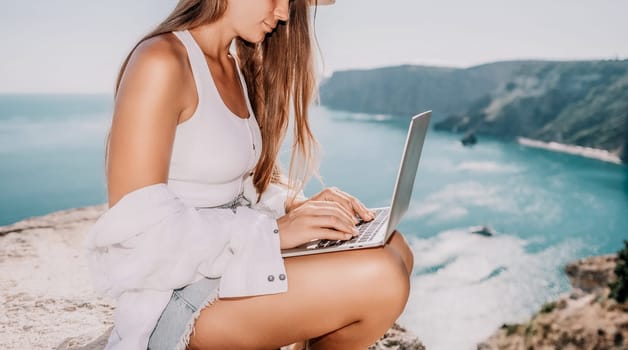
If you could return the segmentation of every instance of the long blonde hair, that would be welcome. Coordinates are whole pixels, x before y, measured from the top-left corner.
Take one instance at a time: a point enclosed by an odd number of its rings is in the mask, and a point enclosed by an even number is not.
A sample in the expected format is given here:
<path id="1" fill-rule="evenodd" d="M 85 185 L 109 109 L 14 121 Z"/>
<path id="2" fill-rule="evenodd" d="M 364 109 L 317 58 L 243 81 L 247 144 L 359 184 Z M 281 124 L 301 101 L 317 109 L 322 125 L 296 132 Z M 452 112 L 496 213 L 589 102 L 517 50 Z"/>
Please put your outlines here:
<path id="1" fill-rule="evenodd" d="M 248 95 L 261 131 L 263 144 L 261 156 L 254 172 L 253 182 L 259 194 L 257 202 L 270 183 L 281 183 L 289 188 L 288 204 L 292 202 L 313 174 L 323 183 L 318 173 L 319 161 L 319 145 L 311 131 L 308 119 L 308 107 L 318 92 L 312 51 L 313 43 L 311 35 L 310 10 L 309 0 L 290 0 L 289 21 L 279 24 L 273 33 L 257 44 L 252 44 L 239 38 L 236 39 L 236 55 L 247 85 Z M 114 97 L 117 93 L 123 74 L 133 52 L 143 41 L 165 33 L 193 28 L 200 25 L 215 22 L 224 14 L 227 8 L 227 0 L 180 0 L 174 10 L 153 30 L 142 38 L 128 54 L 122 65 L 117 78 Z M 294 114 L 293 140 L 288 180 L 284 175 L 278 156 L 288 128 L 291 104 Z M 108 165 L 110 129 L 106 139 L 105 170 Z"/>

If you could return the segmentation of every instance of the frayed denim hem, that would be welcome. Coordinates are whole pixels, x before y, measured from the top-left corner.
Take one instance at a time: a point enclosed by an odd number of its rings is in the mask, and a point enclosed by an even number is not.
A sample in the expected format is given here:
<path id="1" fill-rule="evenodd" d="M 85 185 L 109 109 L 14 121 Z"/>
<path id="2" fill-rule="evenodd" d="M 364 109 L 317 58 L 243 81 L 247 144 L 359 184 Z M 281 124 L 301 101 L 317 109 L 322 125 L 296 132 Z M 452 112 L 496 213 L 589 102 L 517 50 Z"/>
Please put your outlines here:
<path id="1" fill-rule="evenodd" d="M 218 299 L 220 278 L 204 278 L 200 280 L 181 288 L 174 290 L 170 300 L 164 309 L 157 322 L 157 323 L 150 336 L 148 346 L 148 350 L 185 350 L 189 344 L 190 338 L 194 331 L 196 322 L 202 310 L 212 304 Z"/>
<path id="2" fill-rule="evenodd" d="M 175 350 L 186 350 L 187 346 L 188 346 L 191 335 L 195 330 L 194 326 L 196 321 L 200 315 L 200 313 L 204 308 L 213 304 L 218 298 L 219 292 L 219 288 L 209 295 L 204 303 L 194 313 L 192 319 L 188 323 L 185 330 L 183 335 L 178 344 L 176 345 Z"/>

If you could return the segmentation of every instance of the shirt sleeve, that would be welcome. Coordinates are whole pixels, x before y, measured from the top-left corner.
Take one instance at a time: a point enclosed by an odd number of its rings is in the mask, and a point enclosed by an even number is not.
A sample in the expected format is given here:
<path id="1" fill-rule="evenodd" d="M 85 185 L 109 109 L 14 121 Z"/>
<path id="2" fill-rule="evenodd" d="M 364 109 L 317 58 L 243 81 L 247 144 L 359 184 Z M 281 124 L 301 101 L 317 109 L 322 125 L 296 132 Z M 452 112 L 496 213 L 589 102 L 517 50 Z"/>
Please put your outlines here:
<path id="1" fill-rule="evenodd" d="M 200 275 L 221 277 L 220 294 L 224 297 L 244 296 L 287 292 L 287 279 L 279 245 L 279 237 L 276 219 L 262 211 L 244 207 L 239 208 L 235 213 L 229 209 L 213 209 L 201 211 L 186 204 L 170 190 L 165 182 L 140 188 L 129 193 L 103 214 L 89 230 L 83 243 L 92 280 L 97 291 L 116 298 L 126 291 L 141 289 L 166 290 L 176 289 L 192 282 Z"/>
<path id="2" fill-rule="evenodd" d="M 244 181 L 244 195 L 251 201 L 253 208 L 265 211 L 275 218 L 279 218 L 286 214 L 285 207 L 288 196 L 288 189 L 286 185 L 275 183 L 269 183 L 269 184 L 266 190 L 262 195 L 259 203 L 255 203 L 258 193 L 253 183 L 253 176 L 248 176 Z M 307 198 L 302 190 L 297 195 L 296 200 L 306 200 Z"/>
<path id="3" fill-rule="evenodd" d="M 257 210 L 246 207 L 237 207 L 237 219 L 227 251 L 231 254 L 223 270 L 219 264 L 215 264 L 209 268 L 221 271 L 220 297 L 231 297 L 251 295 L 269 294 L 287 291 L 287 277 L 280 247 L 279 230 L 275 219 Z"/>

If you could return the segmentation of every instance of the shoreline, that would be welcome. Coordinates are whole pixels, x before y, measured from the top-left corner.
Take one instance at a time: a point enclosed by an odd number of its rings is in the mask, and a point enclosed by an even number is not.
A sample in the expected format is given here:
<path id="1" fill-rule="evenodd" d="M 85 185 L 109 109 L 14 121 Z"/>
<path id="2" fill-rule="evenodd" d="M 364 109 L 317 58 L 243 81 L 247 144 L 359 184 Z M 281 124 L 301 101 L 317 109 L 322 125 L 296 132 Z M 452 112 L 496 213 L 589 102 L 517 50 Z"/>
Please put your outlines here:
<path id="1" fill-rule="evenodd" d="M 547 142 L 521 137 L 517 137 L 516 140 L 521 145 L 534 148 L 538 148 L 561 153 L 565 153 L 579 156 L 617 164 L 621 165 L 624 164 L 619 157 L 619 156 L 606 150 L 574 145 L 564 144 L 556 142 Z"/>
<path id="2" fill-rule="evenodd" d="M 527 320 L 520 323 L 505 323 L 492 335 L 477 346 L 478 350 L 519 349 L 525 348 L 534 349 L 627 349 L 628 329 L 628 302 L 621 303 L 611 297 L 609 283 L 617 281 L 617 277 L 614 271 L 621 258 L 615 253 L 583 258 L 567 264 L 563 269 L 570 281 L 573 291 L 562 294 L 552 301 L 547 302 Z"/>

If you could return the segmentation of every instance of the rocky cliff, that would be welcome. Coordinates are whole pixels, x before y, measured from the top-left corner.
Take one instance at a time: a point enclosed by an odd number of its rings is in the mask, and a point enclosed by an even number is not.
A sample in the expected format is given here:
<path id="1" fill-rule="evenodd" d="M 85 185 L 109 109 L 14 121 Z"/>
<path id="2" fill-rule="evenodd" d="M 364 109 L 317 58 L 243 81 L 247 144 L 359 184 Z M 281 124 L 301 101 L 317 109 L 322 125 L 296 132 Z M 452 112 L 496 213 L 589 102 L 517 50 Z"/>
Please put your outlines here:
<path id="1" fill-rule="evenodd" d="M 554 61 L 525 61 L 497 62 L 464 69 L 418 66 L 405 66 L 337 72 L 321 85 L 321 103 L 329 108 L 354 112 L 392 115 L 402 117 L 408 117 L 424 110 L 433 110 L 433 124 L 436 129 L 463 133 L 471 131 L 479 135 L 488 135 L 508 139 L 523 137 L 548 142 L 552 141 L 564 144 L 595 148 L 609 151 L 628 162 L 628 60 L 562 62 Z"/>
<path id="2" fill-rule="evenodd" d="M 492 336 L 486 341 L 478 345 L 478 350 L 578 349 L 628 349 L 628 303 L 618 303 L 609 297 L 608 283 L 615 280 L 614 270 L 617 259 L 616 254 L 583 259 L 567 265 L 565 270 L 574 288 L 573 292 L 545 305 L 527 322 L 519 324 L 505 324 Z"/>
<path id="3" fill-rule="evenodd" d="M 106 343 L 113 323 L 112 318 L 116 300 L 100 297 L 93 291 L 85 260 L 80 249 L 81 243 L 88 229 L 107 208 L 103 205 L 67 210 L 24 220 L 11 225 L 0 227 L 0 335 L 0 349 L 7 350 L 68 349 L 95 350 L 102 349 Z M 418 339 L 396 323 L 371 349 L 425 350 Z"/>
<path id="4" fill-rule="evenodd" d="M 628 120 L 628 60 L 622 61 L 558 62 L 548 63 L 544 66 L 526 67 L 516 72 L 511 79 L 497 89 L 474 101 L 466 112 L 454 115 L 435 125 L 436 129 L 460 132 L 472 132 L 504 138 L 514 138 L 518 136 L 549 142 L 553 141 L 561 143 L 607 150 L 626 159 L 628 151 L 625 147 L 628 137 L 626 131 Z"/>
<path id="5" fill-rule="evenodd" d="M 407 117 L 428 109 L 433 110 L 433 120 L 439 120 L 452 114 L 465 112 L 474 101 L 496 89 L 505 81 L 509 81 L 520 67 L 533 67 L 544 63 L 539 61 L 507 61 L 476 66 L 464 69 L 407 65 L 365 70 L 350 70 L 336 72 L 320 85 L 321 104 L 333 109 L 364 113 L 377 113 L 397 115 Z"/>

